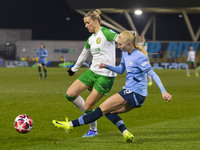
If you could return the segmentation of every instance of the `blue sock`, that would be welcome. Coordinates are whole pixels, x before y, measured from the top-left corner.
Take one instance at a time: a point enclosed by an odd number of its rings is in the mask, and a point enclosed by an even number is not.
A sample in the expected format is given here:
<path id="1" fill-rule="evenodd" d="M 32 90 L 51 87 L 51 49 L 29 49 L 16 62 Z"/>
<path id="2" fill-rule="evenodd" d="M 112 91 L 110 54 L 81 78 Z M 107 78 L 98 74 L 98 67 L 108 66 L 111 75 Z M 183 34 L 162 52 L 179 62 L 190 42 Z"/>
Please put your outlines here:
<path id="1" fill-rule="evenodd" d="M 44 69 L 43 70 L 45 74 L 45 77 L 47 77 L 47 71 L 48 70 Z"/>
<path id="2" fill-rule="evenodd" d="M 99 106 L 96 110 L 86 115 L 84 115 L 75 120 L 72 121 L 73 127 L 76 127 L 84 124 L 88 124 L 93 122 L 97 120 L 98 119 L 103 116 L 102 112 Z"/>
<path id="3" fill-rule="evenodd" d="M 40 76 L 41 78 L 42 76 L 41 67 L 39 65 L 38 69 Z"/>
<path id="4" fill-rule="evenodd" d="M 117 126 L 119 130 L 123 133 L 123 131 L 127 129 L 124 123 L 120 117 L 116 114 L 112 114 L 108 113 L 109 114 L 105 114 L 105 115 L 113 124 Z"/>

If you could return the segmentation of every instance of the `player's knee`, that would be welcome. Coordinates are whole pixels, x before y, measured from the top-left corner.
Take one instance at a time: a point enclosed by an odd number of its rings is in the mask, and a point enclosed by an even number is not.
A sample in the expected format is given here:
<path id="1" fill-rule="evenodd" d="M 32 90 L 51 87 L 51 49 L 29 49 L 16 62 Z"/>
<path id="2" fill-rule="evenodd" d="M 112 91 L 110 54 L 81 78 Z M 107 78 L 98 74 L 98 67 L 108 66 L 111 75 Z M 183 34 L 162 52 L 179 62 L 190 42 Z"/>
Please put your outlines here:
<path id="1" fill-rule="evenodd" d="M 74 101 L 77 97 L 72 97 L 67 94 L 65 94 L 66 99 L 70 101 Z"/>

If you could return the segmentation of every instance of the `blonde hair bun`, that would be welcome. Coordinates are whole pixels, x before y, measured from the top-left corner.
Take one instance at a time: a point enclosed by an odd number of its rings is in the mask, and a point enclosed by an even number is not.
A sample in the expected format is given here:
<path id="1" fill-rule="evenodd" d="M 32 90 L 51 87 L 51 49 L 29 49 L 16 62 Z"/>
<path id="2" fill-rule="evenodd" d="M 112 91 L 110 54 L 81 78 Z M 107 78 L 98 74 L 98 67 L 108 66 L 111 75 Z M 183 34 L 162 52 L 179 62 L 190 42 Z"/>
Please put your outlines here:
<path id="1" fill-rule="evenodd" d="M 101 10 L 97 9 L 94 11 L 99 14 L 100 16 L 101 14 Z"/>

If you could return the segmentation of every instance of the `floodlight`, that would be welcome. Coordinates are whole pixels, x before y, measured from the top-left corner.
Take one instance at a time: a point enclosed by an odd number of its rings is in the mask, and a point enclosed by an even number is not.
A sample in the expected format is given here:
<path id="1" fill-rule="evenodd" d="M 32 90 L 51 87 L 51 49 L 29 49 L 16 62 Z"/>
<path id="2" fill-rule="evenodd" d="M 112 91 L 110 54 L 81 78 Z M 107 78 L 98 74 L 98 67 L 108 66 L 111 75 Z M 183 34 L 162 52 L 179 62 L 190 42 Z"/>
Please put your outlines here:
<path id="1" fill-rule="evenodd" d="M 136 14 L 134 15 L 141 15 L 142 14 L 142 10 L 138 9 L 137 10 L 136 9 L 134 13 Z"/>

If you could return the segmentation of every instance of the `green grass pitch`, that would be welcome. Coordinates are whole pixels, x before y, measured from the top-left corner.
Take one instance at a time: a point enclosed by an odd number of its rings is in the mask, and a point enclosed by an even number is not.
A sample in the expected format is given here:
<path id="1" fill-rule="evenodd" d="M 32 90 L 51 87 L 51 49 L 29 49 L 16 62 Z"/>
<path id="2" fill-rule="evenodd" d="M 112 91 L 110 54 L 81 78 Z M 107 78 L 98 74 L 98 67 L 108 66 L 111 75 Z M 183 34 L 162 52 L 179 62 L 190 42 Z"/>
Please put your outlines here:
<path id="1" fill-rule="evenodd" d="M 92 138 L 82 138 L 82 136 L 89 129 L 88 125 L 75 128 L 70 134 L 65 133 L 62 129 L 57 129 L 52 123 L 52 119 L 64 120 L 66 115 L 71 120 L 77 118 L 83 114 L 69 102 L 66 100 L 65 95 L 66 90 L 77 77 L 87 69 L 82 67 L 74 76 L 70 77 L 64 68 L 48 68 L 48 80 L 39 80 L 39 76 L 37 68 L 0 68 L 0 149 L 27 150 L 43 150 L 48 149 L 59 150 L 70 149 L 75 150 L 79 149 L 83 150 L 98 149 L 128 150 L 132 149 L 143 150 L 196 150 L 200 148 L 200 78 L 195 78 L 193 71 L 191 71 L 191 77 L 187 78 L 184 70 L 154 70 L 160 77 L 168 92 L 173 95 L 172 101 L 167 103 L 162 99 L 160 91 L 155 83 L 148 89 L 149 93 L 143 106 L 124 114 L 120 114 L 130 132 L 134 133 L 135 139 L 134 143 L 124 144 L 123 137 L 116 127 L 104 117 L 98 119 L 98 126 L 99 136 Z M 13 124 L 15 117 L 21 114 L 29 114 L 35 123 L 31 132 L 27 134 L 19 134 L 14 128 Z M 122 89 L 125 81 L 125 74 L 123 75 L 118 75 L 111 91 L 108 96 L 110 96 Z M 90 91 L 86 91 L 81 95 L 85 100 Z M 96 107 L 107 98 L 105 95 L 95 107 Z"/>

